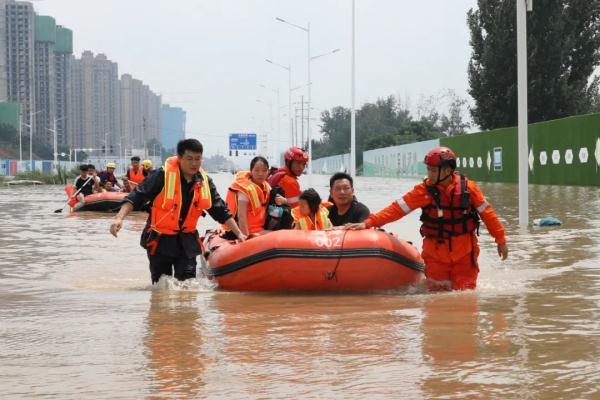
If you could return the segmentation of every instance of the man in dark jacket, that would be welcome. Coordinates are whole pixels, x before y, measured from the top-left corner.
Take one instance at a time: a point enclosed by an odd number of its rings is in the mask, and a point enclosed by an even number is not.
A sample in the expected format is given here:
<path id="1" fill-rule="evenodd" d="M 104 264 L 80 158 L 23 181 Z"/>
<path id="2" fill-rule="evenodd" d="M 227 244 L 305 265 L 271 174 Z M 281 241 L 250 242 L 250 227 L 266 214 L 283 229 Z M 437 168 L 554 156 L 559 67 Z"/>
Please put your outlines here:
<path id="1" fill-rule="evenodd" d="M 115 237 L 122 226 L 123 220 L 133 209 L 139 209 L 149 203 L 149 216 L 141 238 L 141 245 L 146 249 L 150 263 L 151 278 L 153 283 L 157 282 L 161 275 L 171 275 L 174 266 L 176 279 L 183 280 L 196 277 L 196 257 L 203 253 L 196 227 L 199 218 L 206 212 L 219 223 L 228 226 L 235 235 L 242 241 L 246 239 L 245 235 L 240 231 L 227 206 L 218 193 L 214 184 L 201 168 L 203 148 L 197 139 L 184 139 L 177 144 L 177 156 L 169 158 L 161 168 L 142 182 L 126 197 L 126 201 L 110 226 L 110 231 Z"/>
<path id="2" fill-rule="evenodd" d="M 330 177 L 330 196 L 329 201 L 335 203 L 328 207 L 329 213 L 329 218 L 333 226 L 341 226 L 347 223 L 356 223 L 364 221 L 370 214 L 368 207 L 358 201 L 354 195 L 353 178 L 345 172 L 339 172 Z"/>

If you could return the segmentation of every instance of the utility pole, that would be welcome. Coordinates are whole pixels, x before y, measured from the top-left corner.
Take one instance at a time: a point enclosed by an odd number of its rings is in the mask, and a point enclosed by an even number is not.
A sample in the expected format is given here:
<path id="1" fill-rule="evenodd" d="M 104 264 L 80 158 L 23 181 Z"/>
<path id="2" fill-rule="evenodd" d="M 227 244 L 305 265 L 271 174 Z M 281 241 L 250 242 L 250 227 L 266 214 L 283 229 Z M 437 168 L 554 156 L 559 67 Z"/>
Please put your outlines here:
<path id="1" fill-rule="evenodd" d="M 57 120 L 55 117 L 53 120 L 53 146 L 54 150 L 53 154 L 54 158 L 54 173 L 57 173 L 58 162 L 57 133 Z"/>
<path id="2" fill-rule="evenodd" d="M 351 127 L 350 150 L 350 174 L 352 177 L 356 177 L 356 146 L 355 139 L 356 135 L 355 130 L 355 0 L 352 0 L 352 41 L 351 64 Z"/>
<path id="3" fill-rule="evenodd" d="M 144 145 L 144 158 L 147 159 L 148 157 L 147 139 L 146 128 L 146 119 L 147 118 L 143 117 L 143 122 L 142 127 L 143 125 Z"/>
<path id="4" fill-rule="evenodd" d="M 301 140 L 300 145 L 301 148 L 304 148 L 304 100 L 304 96 L 301 96 L 301 132 L 300 136 Z"/>

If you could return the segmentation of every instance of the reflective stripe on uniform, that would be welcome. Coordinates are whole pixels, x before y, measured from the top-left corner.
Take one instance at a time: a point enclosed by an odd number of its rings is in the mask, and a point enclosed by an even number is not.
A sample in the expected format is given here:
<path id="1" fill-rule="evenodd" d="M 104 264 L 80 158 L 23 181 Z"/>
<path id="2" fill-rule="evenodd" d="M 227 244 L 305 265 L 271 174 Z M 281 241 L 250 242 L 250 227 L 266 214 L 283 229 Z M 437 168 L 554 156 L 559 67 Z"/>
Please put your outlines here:
<path id="1" fill-rule="evenodd" d="M 174 198 L 176 179 L 176 173 L 174 172 L 168 172 L 167 183 L 167 194 L 166 198 L 170 200 Z"/>
<path id="2" fill-rule="evenodd" d="M 299 227 L 300 225 L 301 230 L 308 230 L 308 225 L 306 219 L 307 218 L 300 218 L 298 221 Z"/>
<path id="3" fill-rule="evenodd" d="M 295 203 L 299 201 L 299 196 L 294 196 L 296 197 L 287 198 L 289 204 L 290 203 Z"/>
<path id="4" fill-rule="evenodd" d="M 407 214 L 411 212 L 412 210 L 403 199 L 398 199 L 400 200 L 396 200 L 396 201 L 402 210 Z"/>
<path id="5" fill-rule="evenodd" d="M 489 205 L 489 204 L 485 199 L 484 201 L 480 206 L 476 208 L 479 213 L 483 212 Z"/>
<path id="6" fill-rule="evenodd" d="M 261 205 L 258 195 L 257 191 L 254 185 L 248 185 L 246 188 L 251 196 L 249 199 L 251 202 L 253 207 L 253 211 L 256 212 L 258 207 L 262 206 Z"/>

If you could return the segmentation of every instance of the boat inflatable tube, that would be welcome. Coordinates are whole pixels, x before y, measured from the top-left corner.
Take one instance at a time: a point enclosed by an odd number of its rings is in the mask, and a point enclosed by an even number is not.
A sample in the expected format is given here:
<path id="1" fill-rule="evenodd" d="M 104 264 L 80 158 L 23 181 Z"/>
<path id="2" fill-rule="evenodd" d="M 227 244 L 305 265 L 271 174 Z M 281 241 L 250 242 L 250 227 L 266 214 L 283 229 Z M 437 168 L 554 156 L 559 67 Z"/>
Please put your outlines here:
<path id="1" fill-rule="evenodd" d="M 73 212 L 93 211 L 98 212 L 118 212 L 127 194 L 122 192 L 110 192 L 96 193 L 85 197 L 83 203 L 79 203 L 76 198 L 71 198 L 72 193 L 75 193 L 73 185 L 68 185 L 64 187 L 67 195 L 70 199 L 68 203 L 72 208 Z"/>
<path id="2" fill-rule="evenodd" d="M 206 251 L 201 268 L 208 278 L 216 280 L 220 289 L 230 291 L 306 291 L 310 292 L 345 291 L 376 291 L 397 289 L 420 283 L 424 278 L 424 261 L 415 247 L 391 234 L 378 230 L 345 231 L 341 230 L 317 231 L 279 230 L 239 243 L 225 240 L 215 231 L 208 231 L 203 242 Z"/>

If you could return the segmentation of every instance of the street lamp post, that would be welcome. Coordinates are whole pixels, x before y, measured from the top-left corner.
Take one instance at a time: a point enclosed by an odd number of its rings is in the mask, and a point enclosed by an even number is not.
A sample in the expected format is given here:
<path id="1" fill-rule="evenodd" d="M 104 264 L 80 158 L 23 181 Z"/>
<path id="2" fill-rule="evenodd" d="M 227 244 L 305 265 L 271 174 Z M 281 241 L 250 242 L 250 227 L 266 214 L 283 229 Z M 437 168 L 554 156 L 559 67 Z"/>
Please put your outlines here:
<path id="1" fill-rule="evenodd" d="M 290 140 L 293 146 L 293 124 L 292 111 L 291 113 L 292 108 L 291 95 L 292 90 L 291 85 L 291 65 L 285 66 L 275 62 L 267 58 L 265 61 L 272 64 L 284 69 L 288 71 L 288 108 L 289 128 Z"/>
<path id="2" fill-rule="evenodd" d="M 65 118 L 66 117 L 63 117 L 58 119 L 54 118 L 53 121 L 53 129 L 45 128 L 49 131 L 53 133 L 53 167 L 54 173 L 57 173 L 58 157 L 57 131 L 57 122 Z"/>
<path id="3" fill-rule="evenodd" d="M 355 125 L 355 0 L 352 0 L 352 40 L 351 63 L 351 127 L 350 150 L 350 175 L 354 177 L 356 176 L 356 143 L 355 136 L 356 138 Z"/>
<path id="4" fill-rule="evenodd" d="M 23 123 L 21 124 L 29 128 L 30 134 L 30 145 L 29 152 L 30 158 L 29 156 L 30 162 L 30 167 L 33 172 L 34 167 L 33 164 L 32 152 L 33 134 L 33 116 L 34 116 L 44 111 L 42 110 L 41 110 L 34 113 L 30 110 L 30 124 Z"/>
<path id="5" fill-rule="evenodd" d="M 258 85 L 265 89 L 270 90 L 276 93 L 277 99 L 277 118 L 278 116 L 277 125 L 277 139 L 276 144 L 274 147 L 275 156 L 274 160 L 276 160 L 278 155 L 279 155 L 281 143 L 281 109 L 279 92 L 279 88 L 275 89 L 271 89 L 266 86 L 262 84 Z"/>
<path id="6" fill-rule="evenodd" d="M 104 139 L 105 145 L 105 163 L 108 162 L 108 146 L 109 148 L 108 139 L 108 133 L 110 132 L 105 132 L 104 137 L 105 135 L 105 141 Z"/>
<path id="7" fill-rule="evenodd" d="M 528 139 L 527 90 L 527 64 L 526 15 L 527 11 L 532 11 L 532 6 L 533 0 L 516 0 L 517 49 L 517 72 L 518 102 L 518 179 L 519 185 L 518 189 L 519 197 L 519 224 L 522 226 L 527 226 L 529 217 L 528 202 Z"/>
<path id="8" fill-rule="evenodd" d="M 22 118 L 22 114 L 20 110 L 19 113 L 19 157 L 20 155 L 19 160 L 20 161 L 19 165 L 19 169 L 22 163 L 22 123 L 23 125 Z"/>
<path id="9" fill-rule="evenodd" d="M 310 64 L 311 60 L 310 33 L 310 23 L 311 22 L 307 23 L 307 28 L 290 22 L 278 17 L 274 18 L 280 22 L 285 23 L 296 28 L 306 32 L 307 36 L 307 83 L 308 99 L 309 109 L 312 104 L 311 101 L 311 71 Z M 308 124 L 308 130 L 309 148 L 308 150 L 310 157 L 308 165 L 308 173 L 311 174 L 312 168 L 312 150 L 310 130 L 310 124 Z M 308 117 L 310 120 L 310 111 L 308 111 Z"/>
<path id="10" fill-rule="evenodd" d="M 263 104 L 268 106 L 269 110 L 269 130 L 267 134 L 265 135 L 266 137 L 265 144 L 266 142 L 266 152 L 265 156 L 269 159 L 269 152 L 268 145 L 270 136 L 272 136 L 273 127 L 272 118 L 273 118 L 272 107 L 273 105 L 271 101 L 265 102 L 259 99 L 256 99 L 256 102 Z M 265 131 L 267 129 L 263 127 Z"/>
<path id="11" fill-rule="evenodd" d="M 319 57 L 339 51 L 339 49 L 333 50 L 332 52 L 319 55 L 315 57 L 311 57 L 311 43 L 310 26 L 310 22 L 308 22 L 306 27 L 301 26 L 290 22 L 278 17 L 274 18 L 280 22 L 285 23 L 296 28 L 306 32 L 307 36 L 307 73 L 308 77 L 307 84 L 308 103 L 307 114 L 307 130 L 308 148 L 308 152 L 310 156 L 308 167 L 308 175 L 312 174 L 312 141 L 310 119 L 310 110 L 312 106 L 311 87 L 311 61 Z"/>

